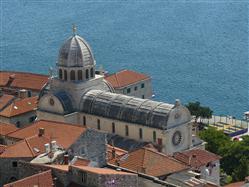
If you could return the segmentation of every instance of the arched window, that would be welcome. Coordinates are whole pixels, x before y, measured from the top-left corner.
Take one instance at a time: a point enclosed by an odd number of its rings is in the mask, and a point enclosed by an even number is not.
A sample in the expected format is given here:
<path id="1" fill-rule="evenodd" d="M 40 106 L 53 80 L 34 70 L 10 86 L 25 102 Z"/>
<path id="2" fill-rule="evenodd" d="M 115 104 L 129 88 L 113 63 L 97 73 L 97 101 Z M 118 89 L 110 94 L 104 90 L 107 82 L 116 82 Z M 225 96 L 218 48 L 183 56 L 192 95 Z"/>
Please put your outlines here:
<path id="1" fill-rule="evenodd" d="M 128 136 L 129 136 L 129 132 L 128 125 L 126 125 L 125 128 L 125 135 Z"/>
<path id="2" fill-rule="evenodd" d="M 70 75 L 70 80 L 75 80 L 75 71 L 73 70 L 71 70 Z"/>
<path id="3" fill-rule="evenodd" d="M 115 133 L 115 123 L 113 121 L 112 126 L 112 133 Z"/>
<path id="4" fill-rule="evenodd" d="M 86 73 L 86 79 L 89 79 L 89 70 L 87 68 Z"/>
<path id="5" fill-rule="evenodd" d="M 86 118 L 87 117 L 83 116 L 83 125 L 86 126 Z"/>
<path id="6" fill-rule="evenodd" d="M 67 81 L 67 72 L 68 71 L 64 70 L 64 80 Z"/>
<path id="7" fill-rule="evenodd" d="M 143 133 L 142 128 L 139 128 L 139 138 L 142 139 L 143 137 Z"/>
<path id="8" fill-rule="evenodd" d="M 82 80 L 82 70 L 78 70 L 78 80 Z"/>
<path id="9" fill-rule="evenodd" d="M 92 67 L 90 71 L 91 77 L 94 77 L 94 74 L 93 69 Z"/>
<path id="10" fill-rule="evenodd" d="M 97 123 L 97 129 L 100 130 L 101 129 L 100 126 L 100 120 L 98 118 Z"/>
<path id="11" fill-rule="evenodd" d="M 156 135 L 156 131 L 153 131 L 153 142 L 156 142 L 156 137 L 157 139 Z"/>
<path id="12" fill-rule="evenodd" d="M 62 79 L 62 71 L 63 70 L 59 69 L 59 79 Z"/>

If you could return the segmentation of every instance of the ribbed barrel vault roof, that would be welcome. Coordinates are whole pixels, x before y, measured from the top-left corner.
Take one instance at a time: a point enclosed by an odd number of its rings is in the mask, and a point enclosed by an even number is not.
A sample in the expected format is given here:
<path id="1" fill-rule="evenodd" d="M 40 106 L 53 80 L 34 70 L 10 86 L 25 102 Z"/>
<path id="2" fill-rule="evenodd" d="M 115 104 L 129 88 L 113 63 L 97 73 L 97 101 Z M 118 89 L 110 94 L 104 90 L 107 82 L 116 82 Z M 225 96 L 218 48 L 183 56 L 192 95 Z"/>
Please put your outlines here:
<path id="1" fill-rule="evenodd" d="M 150 127 L 163 129 L 167 129 L 167 123 L 169 112 L 173 109 L 174 105 L 161 102 L 158 102 L 146 99 L 142 99 L 128 96 L 119 94 L 112 93 L 99 90 L 91 90 L 83 95 L 81 103 L 81 111 L 87 113 L 100 116 L 138 124 L 143 125 Z"/>

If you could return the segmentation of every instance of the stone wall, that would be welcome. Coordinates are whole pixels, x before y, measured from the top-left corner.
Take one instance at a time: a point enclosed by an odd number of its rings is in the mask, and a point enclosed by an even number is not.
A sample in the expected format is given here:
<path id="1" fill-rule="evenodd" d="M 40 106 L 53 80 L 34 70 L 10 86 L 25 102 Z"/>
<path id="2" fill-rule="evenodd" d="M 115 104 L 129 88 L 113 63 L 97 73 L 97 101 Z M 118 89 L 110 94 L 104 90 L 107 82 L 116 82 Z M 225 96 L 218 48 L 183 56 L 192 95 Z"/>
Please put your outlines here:
<path id="1" fill-rule="evenodd" d="M 107 154 L 106 146 L 107 142 L 106 137 L 106 133 L 102 132 L 92 129 L 87 129 L 77 140 L 68 150 L 69 158 L 71 159 L 75 156 L 79 156 L 87 159 L 92 161 L 96 163 L 96 166 L 101 167 L 105 165 L 106 165 L 106 152 Z"/>

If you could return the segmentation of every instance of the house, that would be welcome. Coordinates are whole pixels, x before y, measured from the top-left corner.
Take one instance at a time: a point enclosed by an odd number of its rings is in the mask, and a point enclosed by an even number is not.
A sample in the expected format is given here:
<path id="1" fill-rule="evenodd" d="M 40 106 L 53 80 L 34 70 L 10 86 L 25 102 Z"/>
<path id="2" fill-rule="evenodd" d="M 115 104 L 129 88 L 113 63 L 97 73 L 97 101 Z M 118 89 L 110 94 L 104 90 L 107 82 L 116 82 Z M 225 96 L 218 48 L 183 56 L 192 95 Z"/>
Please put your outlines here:
<path id="1" fill-rule="evenodd" d="M 73 125 L 59 122 L 42 120 L 36 122 L 30 126 L 20 129 L 8 134 L 5 138 L 6 143 L 8 145 L 0 156 L 0 185 L 10 181 L 12 177 L 18 179 L 18 161 L 21 160 L 29 162 L 41 163 L 49 163 L 53 162 L 58 163 L 63 163 L 65 153 L 68 157 L 70 162 L 76 155 L 92 161 L 93 165 L 100 167 L 106 165 L 106 134 L 93 129 L 89 129 L 78 125 Z"/>
<path id="2" fill-rule="evenodd" d="M 12 95 L 17 96 L 21 94 L 19 90 L 25 90 L 28 96 L 37 96 L 45 85 L 47 84 L 48 80 L 48 76 L 46 75 L 37 74 L 25 72 L 4 71 L 0 71 L 0 88 L 3 93 Z"/>
<path id="3" fill-rule="evenodd" d="M 200 178 L 204 179 L 218 185 L 220 184 L 220 161 L 221 157 L 215 154 L 205 150 L 201 149 L 191 149 L 193 150 L 189 150 L 181 152 L 174 153 L 174 158 L 182 162 L 191 167 L 192 170 L 200 174 Z"/>
<path id="4" fill-rule="evenodd" d="M 107 81 L 111 84 L 114 89 L 116 93 L 123 94 L 140 98 L 144 99 L 148 99 L 152 98 L 152 92 L 151 77 L 147 75 L 130 70 L 123 70 L 110 75 L 106 75 L 105 80 Z"/>
<path id="5" fill-rule="evenodd" d="M 1 96 L 0 97 L 0 122 L 5 123 L 14 124 L 17 128 L 23 127 L 31 123 L 33 123 L 36 118 L 36 113 L 38 102 L 38 98 L 37 96 L 27 97 L 18 98 L 11 95 L 7 95 L 5 94 Z"/>

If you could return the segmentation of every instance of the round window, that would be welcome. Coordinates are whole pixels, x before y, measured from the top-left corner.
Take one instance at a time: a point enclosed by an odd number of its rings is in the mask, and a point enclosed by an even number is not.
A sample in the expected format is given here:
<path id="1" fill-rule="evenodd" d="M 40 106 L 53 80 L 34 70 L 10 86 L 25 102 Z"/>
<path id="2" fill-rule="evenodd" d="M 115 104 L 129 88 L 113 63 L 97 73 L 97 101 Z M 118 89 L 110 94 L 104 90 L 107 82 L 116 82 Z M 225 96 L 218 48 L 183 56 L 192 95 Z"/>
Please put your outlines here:
<path id="1" fill-rule="evenodd" d="M 54 105 L 54 101 L 53 98 L 50 98 L 49 102 L 51 106 L 52 105 L 53 106 Z"/>
<path id="2" fill-rule="evenodd" d="M 172 142 L 174 145 L 179 145 L 181 143 L 182 137 L 181 132 L 180 131 L 176 131 L 173 135 Z"/>

